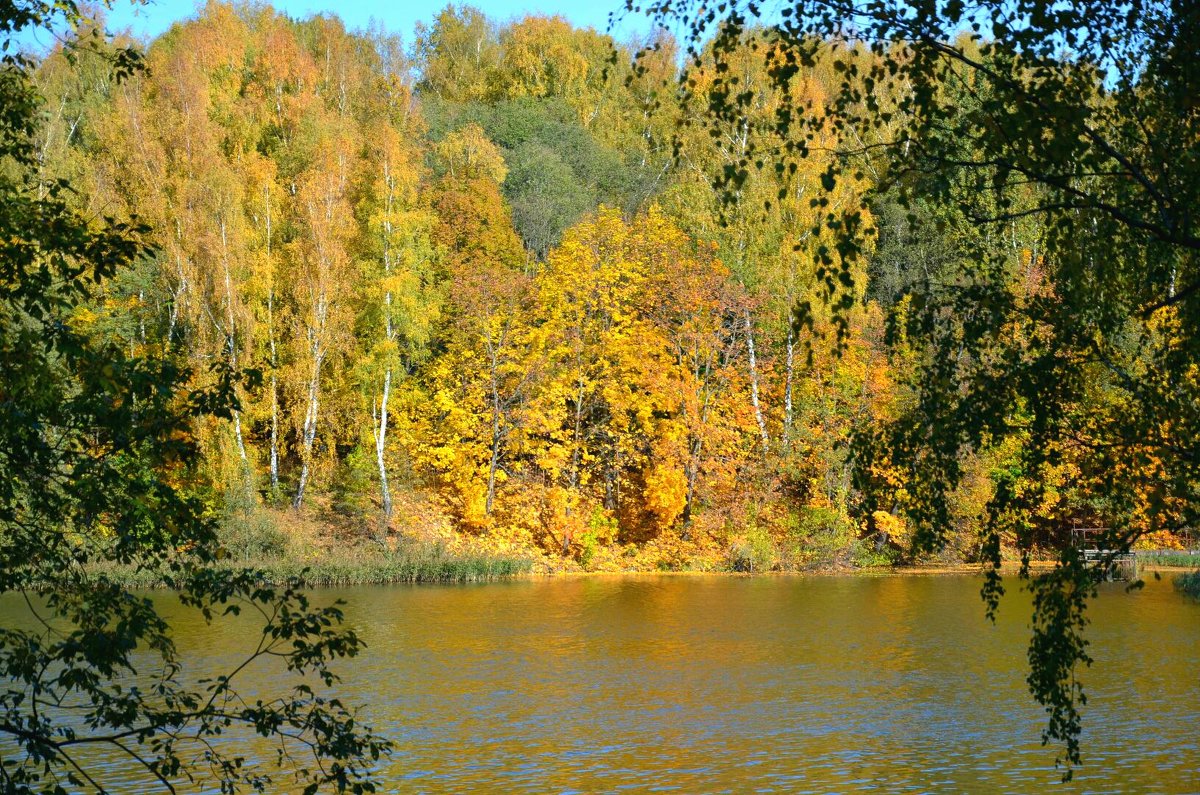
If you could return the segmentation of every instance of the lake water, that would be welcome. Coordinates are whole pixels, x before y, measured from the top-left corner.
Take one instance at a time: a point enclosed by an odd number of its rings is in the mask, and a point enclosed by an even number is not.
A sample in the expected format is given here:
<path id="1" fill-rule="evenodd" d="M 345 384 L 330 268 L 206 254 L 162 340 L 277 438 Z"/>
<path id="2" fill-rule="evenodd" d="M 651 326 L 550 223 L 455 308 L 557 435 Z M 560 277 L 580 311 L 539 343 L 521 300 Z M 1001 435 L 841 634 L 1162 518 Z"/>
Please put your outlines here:
<path id="1" fill-rule="evenodd" d="M 320 597 L 346 599 L 348 620 L 370 645 L 365 655 L 340 667 L 348 700 L 366 704 L 368 721 L 397 742 L 381 791 L 408 792 L 854 792 L 1200 792 L 1200 605 L 1186 601 L 1164 581 L 1129 594 L 1119 585 L 1107 586 L 1091 607 L 1094 666 L 1082 674 L 1090 697 L 1085 711 L 1084 764 L 1071 785 L 1061 785 L 1053 764 L 1056 749 L 1040 746 L 1041 714 L 1024 686 L 1030 601 L 1020 592 L 1004 598 L 996 626 L 985 622 L 977 577 L 757 577 L 630 576 L 535 580 L 472 586 L 375 587 L 322 591 Z M 234 629 L 205 629 L 189 620 L 182 627 L 179 645 L 193 664 L 218 666 L 253 639 Z"/>

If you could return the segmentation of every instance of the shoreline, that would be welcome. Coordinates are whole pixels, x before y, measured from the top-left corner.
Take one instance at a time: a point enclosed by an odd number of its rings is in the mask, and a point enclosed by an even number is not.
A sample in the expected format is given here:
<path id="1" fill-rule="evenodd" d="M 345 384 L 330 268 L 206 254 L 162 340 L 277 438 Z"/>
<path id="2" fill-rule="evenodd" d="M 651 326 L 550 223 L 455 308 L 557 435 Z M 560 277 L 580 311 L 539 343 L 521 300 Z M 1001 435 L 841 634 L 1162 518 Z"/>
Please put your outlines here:
<path id="1" fill-rule="evenodd" d="M 349 528 L 329 514 L 259 508 L 225 518 L 219 538 L 229 554 L 221 566 L 259 569 L 269 583 L 298 577 L 313 587 L 402 583 L 459 583 L 556 577 L 679 576 L 897 577 L 902 576 L 981 576 L 989 567 L 982 562 L 962 562 L 954 548 L 907 563 L 897 563 L 901 553 L 890 547 L 885 554 L 855 554 L 853 549 L 834 549 L 811 544 L 782 550 L 768 540 L 768 551 L 743 553 L 737 545 L 725 546 L 713 539 L 683 545 L 673 537 L 662 543 L 592 545 L 568 557 L 525 542 L 467 535 L 431 525 L 365 536 L 362 528 Z M 1140 571 L 1184 572 L 1200 568 L 1200 553 L 1164 549 L 1137 553 Z M 152 586 L 156 573 L 127 567 L 119 571 L 118 580 L 133 586 Z M 1032 574 L 1051 570 L 1057 560 L 1042 550 L 1028 563 Z M 1018 573 L 1022 563 L 1016 556 L 1003 560 L 999 572 L 1007 579 Z"/>
<path id="2" fill-rule="evenodd" d="M 987 569 L 983 564 L 916 564 L 908 566 L 842 567 L 822 567 L 805 570 L 746 572 L 719 570 L 649 570 L 589 571 L 565 569 L 537 569 L 536 561 L 531 558 L 451 555 L 439 554 L 418 557 L 396 557 L 298 560 L 294 559 L 227 561 L 220 564 L 224 569 L 247 568 L 262 571 L 266 582 L 277 585 L 291 578 L 298 578 L 309 588 L 330 588 L 376 585 L 446 585 L 535 580 L 591 578 L 819 578 L 966 577 L 980 577 Z M 135 591 L 163 588 L 162 578 L 154 571 L 132 567 L 102 567 L 96 571 Z M 1139 565 L 1141 572 L 1157 575 L 1184 575 L 1198 570 L 1196 566 L 1147 563 Z M 1014 577 L 1019 573 L 1020 563 L 1006 561 L 999 570 L 1003 577 Z M 1035 573 L 1053 568 L 1054 561 L 1032 561 L 1029 568 Z"/>

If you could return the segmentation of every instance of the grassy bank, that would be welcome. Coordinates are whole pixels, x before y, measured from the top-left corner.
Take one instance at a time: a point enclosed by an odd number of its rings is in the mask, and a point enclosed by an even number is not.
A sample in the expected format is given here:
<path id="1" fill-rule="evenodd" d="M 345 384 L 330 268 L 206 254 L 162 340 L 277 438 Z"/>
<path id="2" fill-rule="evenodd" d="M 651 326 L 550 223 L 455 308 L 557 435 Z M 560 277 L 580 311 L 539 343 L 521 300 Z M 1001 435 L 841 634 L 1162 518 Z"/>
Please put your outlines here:
<path id="1" fill-rule="evenodd" d="M 1187 595 L 1200 600 L 1200 570 L 1196 570 L 1187 573 L 1175 576 L 1173 581 L 1176 589 Z"/>
<path id="2" fill-rule="evenodd" d="M 273 510 L 255 506 L 225 518 L 220 535 L 233 565 L 253 567 L 264 571 L 269 579 L 279 581 L 297 577 L 314 586 L 336 586 L 399 583 L 461 583 L 499 580 L 531 572 L 534 558 L 523 554 L 508 554 L 457 543 L 428 532 L 393 533 L 380 536 L 361 522 L 354 522 L 330 509 L 299 514 L 290 510 Z"/>
<path id="3" fill-rule="evenodd" d="M 252 568 L 260 571 L 267 582 L 277 584 L 296 578 L 313 587 L 390 584 L 395 583 L 460 583 L 497 581 L 533 572 L 535 557 L 501 553 L 458 544 L 452 545 L 440 538 L 409 535 L 373 539 L 363 532 L 339 533 L 336 525 L 324 521 L 324 517 L 298 516 L 289 512 L 259 509 L 227 518 L 219 531 L 227 556 L 217 565 L 224 569 Z M 164 585 L 161 572 L 141 566 L 111 566 L 97 570 L 129 588 L 152 588 Z"/>
<path id="4" fill-rule="evenodd" d="M 1200 553 L 1173 551 L 1166 551 L 1162 552 L 1138 552 L 1139 563 L 1150 566 L 1158 566 L 1170 568 L 1195 568 L 1200 567 Z"/>
<path id="5" fill-rule="evenodd" d="M 325 551 L 316 556 L 300 559 L 288 557 L 245 562 L 266 572 L 269 579 L 279 581 L 296 577 L 313 586 L 333 586 L 402 583 L 459 583 L 493 581 L 529 573 L 534 561 L 525 557 L 451 551 L 438 543 L 407 544 L 394 549 L 363 545 L 339 551 Z"/>
<path id="6" fill-rule="evenodd" d="M 217 565 L 224 568 L 253 568 L 263 572 L 265 581 L 277 584 L 295 577 L 313 587 L 408 583 L 461 583 L 495 581 L 530 573 L 534 561 L 523 557 L 454 553 L 432 545 L 418 549 L 408 548 L 396 551 L 372 550 L 366 547 L 354 548 L 341 553 L 331 553 L 307 559 L 284 557 L 260 559 L 228 560 Z M 164 584 L 160 572 L 146 568 L 127 566 L 104 568 L 104 573 L 129 588 L 155 588 Z"/>

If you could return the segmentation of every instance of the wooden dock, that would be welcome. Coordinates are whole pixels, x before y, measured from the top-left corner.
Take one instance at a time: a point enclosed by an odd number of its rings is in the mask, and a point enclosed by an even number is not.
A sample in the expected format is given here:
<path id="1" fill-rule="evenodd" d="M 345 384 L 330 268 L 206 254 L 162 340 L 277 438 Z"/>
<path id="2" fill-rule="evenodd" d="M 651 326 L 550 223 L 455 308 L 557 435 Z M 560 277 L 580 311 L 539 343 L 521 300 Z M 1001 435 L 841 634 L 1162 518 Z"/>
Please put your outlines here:
<path id="1" fill-rule="evenodd" d="M 1122 553 L 1116 550 L 1084 549 L 1083 554 L 1085 563 L 1092 567 L 1104 569 L 1102 579 L 1106 581 L 1113 581 L 1117 580 L 1132 581 L 1138 579 L 1138 559 L 1136 554 L 1132 552 Z"/>
<path id="2" fill-rule="evenodd" d="M 1073 544 L 1082 551 L 1084 560 L 1087 565 L 1102 570 L 1102 579 L 1106 581 L 1123 580 L 1132 581 L 1138 579 L 1138 559 L 1136 553 L 1117 550 L 1100 548 L 1099 544 L 1109 540 L 1110 532 L 1108 527 L 1101 525 L 1087 526 L 1078 519 L 1072 521 L 1071 535 Z"/>

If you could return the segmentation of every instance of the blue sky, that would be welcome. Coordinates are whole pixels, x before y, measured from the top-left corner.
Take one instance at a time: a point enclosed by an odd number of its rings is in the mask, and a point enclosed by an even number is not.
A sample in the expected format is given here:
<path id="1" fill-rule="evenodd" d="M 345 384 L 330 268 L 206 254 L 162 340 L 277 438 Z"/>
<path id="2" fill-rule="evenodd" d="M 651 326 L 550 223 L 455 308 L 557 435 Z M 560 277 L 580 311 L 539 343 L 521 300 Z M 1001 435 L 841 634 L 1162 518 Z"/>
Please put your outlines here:
<path id="1" fill-rule="evenodd" d="M 365 28 L 372 19 L 379 21 L 387 31 L 401 34 L 405 42 L 411 42 L 413 29 L 417 21 L 428 22 L 447 4 L 447 0 L 345 0 L 338 2 L 327 0 L 274 0 L 270 4 L 291 16 L 302 17 L 324 12 L 340 16 L 350 29 Z M 622 0 L 566 1 L 556 0 L 474 0 L 473 4 L 494 19 L 502 21 L 532 13 L 563 16 L 578 27 L 592 27 L 602 32 L 607 29 L 609 13 L 622 7 Z M 114 32 L 129 28 L 139 39 L 148 40 L 164 32 L 173 22 L 194 16 L 203 3 L 195 0 L 151 0 L 143 5 L 129 0 L 114 0 L 108 15 L 108 29 Z M 614 32 L 619 41 L 627 39 L 629 34 L 648 30 L 649 24 L 642 18 L 632 19 Z"/>

